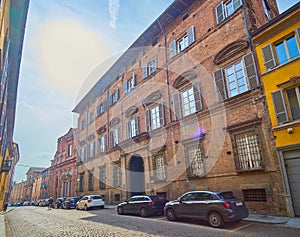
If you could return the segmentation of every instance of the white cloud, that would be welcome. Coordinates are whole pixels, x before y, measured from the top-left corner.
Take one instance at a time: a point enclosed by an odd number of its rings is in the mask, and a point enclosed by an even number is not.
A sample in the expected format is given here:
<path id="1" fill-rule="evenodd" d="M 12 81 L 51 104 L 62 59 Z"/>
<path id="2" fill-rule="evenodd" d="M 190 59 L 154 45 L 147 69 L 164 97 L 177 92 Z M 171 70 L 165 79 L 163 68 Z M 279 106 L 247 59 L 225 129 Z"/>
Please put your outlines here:
<path id="1" fill-rule="evenodd" d="M 73 21 L 68 19 L 58 19 L 47 23 L 43 26 L 39 33 L 35 43 L 35 57 L 38 70 L 45 85 L 65 93 L 75 96 L 78 92 L 78 90 L 88 74 L 94 67 L 109 56 L 108 47 L 98 34 L 84 25 L 77 21 Z"/>
<path id="2" fill-rule="evenodd" d="M 110 21 L 110 25 L 112 28 L 116 28 L 116 23 L 118 19 L 119 12 L 120 6 L 119 0 L 109 0 L 109 7 Z"/>

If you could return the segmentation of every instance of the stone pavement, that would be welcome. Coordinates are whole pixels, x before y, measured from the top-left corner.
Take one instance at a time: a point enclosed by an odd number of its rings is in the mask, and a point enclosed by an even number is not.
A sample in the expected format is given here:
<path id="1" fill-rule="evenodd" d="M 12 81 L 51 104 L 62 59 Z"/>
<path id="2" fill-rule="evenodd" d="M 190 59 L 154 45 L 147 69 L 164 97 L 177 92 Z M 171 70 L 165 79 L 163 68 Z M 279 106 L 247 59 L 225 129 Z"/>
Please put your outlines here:
<path id="1" fill-rule="evenodd" d="M 243 219 L 244 221 L 261 223 L 274 224 L 280 224 L 286 227 L 299 228 L 300 228 L 300 218 L 296 217 L 295 218 L 283 217 L 270 216 L 253 214 L 249 214 L 249 217 Z M 4 212 L 0 212 L 0 237 L 6 237 L 5 222 L 5 214 Z M 107 208 L 111 208 L 116 209 L 116 206 L 110 205 L 108 205 L 104 207 Z"/>

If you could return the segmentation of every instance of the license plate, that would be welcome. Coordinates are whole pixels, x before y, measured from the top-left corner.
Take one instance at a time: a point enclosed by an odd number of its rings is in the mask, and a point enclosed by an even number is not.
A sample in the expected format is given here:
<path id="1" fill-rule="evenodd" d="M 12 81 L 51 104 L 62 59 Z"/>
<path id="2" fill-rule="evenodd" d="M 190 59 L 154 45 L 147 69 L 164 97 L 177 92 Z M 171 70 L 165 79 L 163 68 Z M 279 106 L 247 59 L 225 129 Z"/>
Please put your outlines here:
<path id="1" fill-rule="evenodd" d="M 243 203 L 242 202 L 238 202 L 237 201 L 236 206 L 243 206 Z"/>

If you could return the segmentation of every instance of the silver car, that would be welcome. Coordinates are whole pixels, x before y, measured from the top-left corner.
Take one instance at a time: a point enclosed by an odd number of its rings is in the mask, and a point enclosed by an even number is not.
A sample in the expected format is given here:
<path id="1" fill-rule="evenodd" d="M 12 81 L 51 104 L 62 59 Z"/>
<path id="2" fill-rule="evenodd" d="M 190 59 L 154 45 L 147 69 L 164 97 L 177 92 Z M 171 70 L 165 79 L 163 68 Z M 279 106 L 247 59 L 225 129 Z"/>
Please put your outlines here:
<path id="1" fill-rule="evenodd" d="M 105 203 L 102 196 L 98 195 L 87 195 L 85 196 L 84 196 L 77 202 L 76 207 L 77 210 L 81 210 L 82 209 L 87 210 L 91 208 L 95 208 L 97 207 L 103 210 Z"/>

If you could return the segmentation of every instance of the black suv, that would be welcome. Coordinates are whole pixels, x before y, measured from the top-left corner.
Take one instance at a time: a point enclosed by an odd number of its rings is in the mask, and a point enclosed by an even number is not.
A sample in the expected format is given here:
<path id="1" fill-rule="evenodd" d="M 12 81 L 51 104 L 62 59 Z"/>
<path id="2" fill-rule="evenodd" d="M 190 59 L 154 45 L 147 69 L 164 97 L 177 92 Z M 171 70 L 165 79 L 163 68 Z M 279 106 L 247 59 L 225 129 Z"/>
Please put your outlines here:
<path id="1" fill-rule="evenodd" d="M 242 200 L 237 199 L 231 191 L 223 192 L 201 191 L 192 191 L 184 194 L 175 201 L 171 201 L 166 204 L 164 209 L 164 213 L 168 220 L 172 221 L 178 218 L 189 218 L 205 220 L 213 227 L 219 227 L 223 226 L 227 222 L 237 222 L 244 218 L 248 217 L 248 210 L 245 204 Z"/>
<path id="2" fill-rule="evenodd" d="M 151 196 L 145 195 L 140 195 L 136 196 L 133 196 L 124 202 L 120 203 L 117 207 L 117 212 L 119 215 L 126 214 L 136 214 L 145 217 L 149 215 L 159 214 L 163 214 L 163 210 L 166 202 L 165 198 L 155 195 L 149 195 Z"/>

